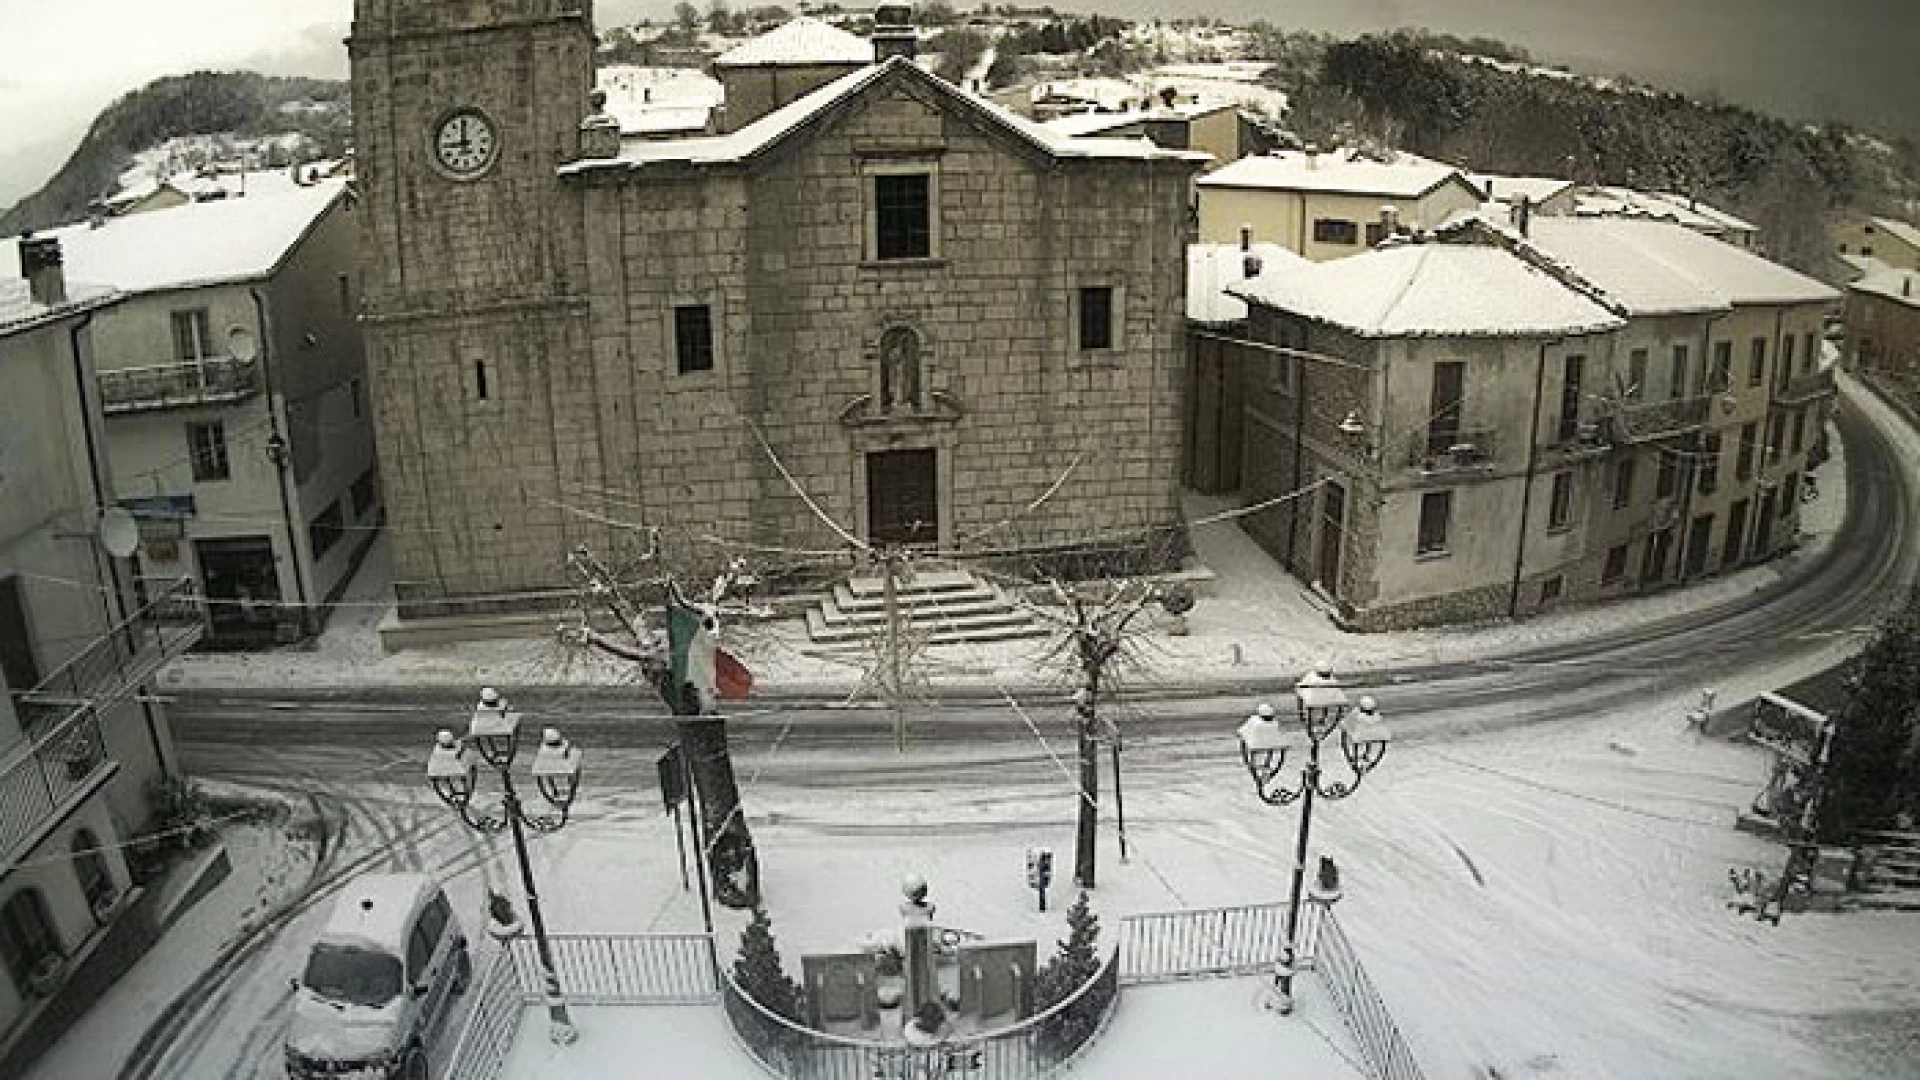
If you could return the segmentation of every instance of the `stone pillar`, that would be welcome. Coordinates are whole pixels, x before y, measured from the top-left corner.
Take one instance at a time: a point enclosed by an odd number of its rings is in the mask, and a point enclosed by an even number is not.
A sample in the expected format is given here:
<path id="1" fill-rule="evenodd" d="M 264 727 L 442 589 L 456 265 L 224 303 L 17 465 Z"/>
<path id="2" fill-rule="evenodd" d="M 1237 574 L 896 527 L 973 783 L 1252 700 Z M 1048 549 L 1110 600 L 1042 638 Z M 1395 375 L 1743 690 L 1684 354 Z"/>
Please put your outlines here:
<path id="1" fill-rule="evenodd" d="M 930 1002 L 939 1003 L 941 999 L 935 968 L 932 918 L 936 908 L 926 901 L 928 886 L 924 879 L 911 873 L 902 880 L 902 891 L 905 897 L 899 908 L 905 924 L 903 968 L 905 983 L 902 1016 L 913 1017 L 922 1006 Z"/>

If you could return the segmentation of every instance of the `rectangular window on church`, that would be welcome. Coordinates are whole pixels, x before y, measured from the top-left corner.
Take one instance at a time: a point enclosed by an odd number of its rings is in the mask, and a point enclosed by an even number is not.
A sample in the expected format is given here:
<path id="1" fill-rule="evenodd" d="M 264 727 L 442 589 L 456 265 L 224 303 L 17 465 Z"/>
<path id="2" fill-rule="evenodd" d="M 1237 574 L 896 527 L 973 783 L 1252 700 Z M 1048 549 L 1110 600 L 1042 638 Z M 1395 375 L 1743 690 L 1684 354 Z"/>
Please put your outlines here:
<path id="1" fill-rule="evenodd" d="M 679 373 L 684 374 L 711 371 L 713 367 L 713 347 L 710 308 L 706 305 L 685 305 L 674 308 L 675 342 Z"/>
<path id="2" fill-rule="evenodd" d="M 1081 287 L 1079 291 L 1079 347 L 1082 351 L 1111 349 L 1114 344 L 1113 319 L 1113 289 L 1108 286 Z"/>
<path id="3" fill-rule="evenodd" d="M 923 259 L 932 257 L 930 199 L 930 179 L 927 173 L 880 174 L 874 177 L 876 260 Z"/>

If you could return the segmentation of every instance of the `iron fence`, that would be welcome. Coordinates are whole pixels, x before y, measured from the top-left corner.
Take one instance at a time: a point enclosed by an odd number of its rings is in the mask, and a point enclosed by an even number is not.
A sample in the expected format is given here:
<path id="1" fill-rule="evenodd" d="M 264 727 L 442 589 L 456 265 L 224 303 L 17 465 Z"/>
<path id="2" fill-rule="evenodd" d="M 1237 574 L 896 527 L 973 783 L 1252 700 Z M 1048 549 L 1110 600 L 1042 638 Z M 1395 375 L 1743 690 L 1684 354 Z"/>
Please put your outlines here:
<path id="1" fill-rule="evenodd" d="M 503 950 L 495 954 L 473 986 L 471 1007 L 441 1076 L 442 1080 L 495 1080 L 500 1074 L 512 1049 L 525 1012 L 526 996 L 511 951 Z"/>
<path id="2" fill-rule="evenodd" d="M 1286 944 L 1286 907 L 1283 902 L 1132 915 L 1121 919 L 1120 943 L 1123 981 L 1134 983 L 1251 973 L 1279 963 Z M 1334 898 L 1311 893 L 1302 900 L 1295 961 L 1298 968 L 1311 968 L 1316 955 L 1320 929 Z"/>
<path id="3" fill-rule="evenodd" d="M 82 707 L 49 730 L 20 743 L 0 761 L 0 857 L 7 866 L 24 852 L 15 850 L 34 840 L 42 825 L 109 764 L 96 712 Z"/>
<path id="4" fill-rule="evenodd" d="M 568 1002 L 591 1005 L 694 1004 L 714 1003 L 719 992 L 713 943 L 706 934 L 603 935 L 564 934 L 548 936 L 557 975 Z M 544 981 L 535 941 L 524 936 L 511 940 L 508 951 L 513 959 L 523 993 L 535 996 L 544 994 Z"/>
<path id="5" fill-rule="evenodd" d="M 731 978 L 723 978 L 722 998 L 729 1021 L 751 1055 L 774 1074 L 794 1080 L 912 1080 L 961 1074 L 977 1080 L 1028 1080 L 1048 1076 L 1065 1066 L 1105 1027 L 1119 993 L 1120 955 L 1116 948 L 1093 977 L 1067 999 L 1013 1026 L 984 1033 L 948 1038 L 927 1047 L 852 1038 L 813 1030 L 770 1011 L 742 991 Z"/>
<path id="6" fill-rule="evenodd" d="M 1376 1080 L 1423 1080 L 1423 1076 L 1407 1044 L 1371 982 L 1343 930 L 1328 912 L 1321 922 L 1315 968 L 1357 1044 L 1362 1056 Z"/>

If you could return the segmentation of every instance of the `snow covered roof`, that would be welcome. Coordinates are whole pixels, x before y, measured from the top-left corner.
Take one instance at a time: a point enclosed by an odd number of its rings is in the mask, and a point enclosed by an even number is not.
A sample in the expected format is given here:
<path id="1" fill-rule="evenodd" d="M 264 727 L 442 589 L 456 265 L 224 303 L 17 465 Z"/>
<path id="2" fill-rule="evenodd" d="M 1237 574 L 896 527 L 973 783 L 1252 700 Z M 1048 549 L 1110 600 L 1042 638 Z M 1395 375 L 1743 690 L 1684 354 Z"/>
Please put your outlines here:
<path id="1" fill-rule="evenodd" d="M 606 94 L 605 111 L 616 119 L 623 134 L 697 133 L 705 129 L 712 110 L 724 101 L 724 88 L 716 78 L 692 69 L 612 65 L 596 71 L 596 88 Z"/>
<path id="2" fill-rule="evenodd" d="M 1245 263 L 1248 255 L 1258 258 L 1260 275 L 1308 263 L 1305 258 L 1278 244 L 1259 242 L 1244 250 L 1239 244 L 1193 244 L 1188 246 L 1187 317 L 1190 322 L 1208 325 L 1223 325 L 1244 319 L 1248 313 L 1244 301 L 1228 293 L 1228 288 L 1246 281 Z"/>
<path id="3" fill-rule="evenodd" d="M 346 192 L 345 180 L 325 180 L 273 194 L 193 203 L 146 213 L 109 218 L 97 228 L 85 222 L 37 234 L 60 239 L 67 280 L 97 283 L 128 293 L 252 280 L 271 274 L 318 218 Z M 0 239 L 0 274 L 18 274 L 18 237 Z"/>
<path id="4" fill-rule="evenodd" d="M 1054 132 L 1071 137 L 1082 137 L 1142 122 L 1188 122 L 1217 112 L 1235 107 L 1232 102 L 1224 101 L 1203 102 L 1177 102 L 1172 108 L 1156 106 L 1148 110 L 1115 113 L 1107 112 L 1094 112 L 1069 114 L 1041 122 L 1043 126 Z"/>
<path id="5" fill-rule="evenodd" d="M 1124 111 L 1129 105 L 1147 98 L 1149 91 L 1124 79 L 1105 77 L 1048 80 L 1038 83 L 1031 88 L 1030 100 L 1035 103 L 1051 100 L 1061 100 L 1085 102 L 1112 112 Z"/>
<path id="6" fill-rule="evenodd" d="M 1640 191 L 1628 188 L 1603 186 L 1578 189 L 1575 196 L 1575 213 L 1583 216 L 1602 217 L 1634 217 L 1673 221 L 1692 229 L 1709 232 L 1757 232 L 1757 227 L 1734 215 L 1678 194 Z"/>
<path id="7" fill-rule="evenodd" d="M 1229 293 L 1369 337 L 1529 337 L 1600 332 L 1625 325 L 1622 319 L 1506 250 L 1485 244 L 1405 243 L 1385 246 L 1339 260 L 1293 266 L 1228 287 Z"/>
<path id="8" fill-rule="evenodd" d="M 1856 291 L 1875 295 L 1898 302 L 1910 307 L 1920 308 L 1920 273 L 1914 270 L 1887 267 L 1873 271 L 1851 284 L 1850 288 Z"/>
<path id="9" fill-rule="evenodd" d="M 1452 166 L 1411 155 L 1400 155 L 1392 162 L 1378 161 L 1349 150 L 1311 155 L 1295 150 L 1242 158 L 1196 181 L 1200 186 L 1322 192 L 1417 199 L 1452 179 L 1472 187 L 1463 173 Z"/>
<path id="10" fill-rule="evenodd" d="M 66 303 L 56 306 L 42 305 L 31 298 L 28 282 L 24 278 L 0 277 L 0 336 L 24 331 L 46 320 L 93 307 L 118 297 L 115 291 L 105 285 L 69 280 L 66 284 L 68 298 Z"/>
<path id="11" fill-rule="evenodd" d="M 330 916 L 320 935 L 322 940 L 341 943 L 363 944 L 404 956 L 411 913 L 426 893 L 437 887 L 432 879 L 425 874 L 373 873 L 358 876 L 338 894 Z"/>
<path id="12" fill-rule="evenodd" d="M 1920 250 L 1920 230 L 1904 221 L 1882 217 L 1872 217 L 1871 221 L 1874 226 L 1917 250 Z"/>
<path id="13" fill-rule="evenodd" d="M 804 15 L 793 19 L 768 33 L 750 39 L 716 57 L 712 63 L 715 68 L 763 66 L 797 66 L 848 64 L 868 65 L 876 60 L 871 40 L 857 36 L 823 21 Z"/>
<path id="14" fill-rule="evenodd" d="M 1540 216 L 1533 219 L 1525 242 L 1605 293 L 1625 311 L 1643 315 L 1722 310 L 1732 305 L 1831 302 L 1840 294 L 1823 283 L 1747 251 L 1670 221 L 1606 217 L 1582 218 Z"/>
<path id="15" fill-rule="evenodd" d="M 1490 201 L 1511 202 L 1523 196 L 1536 205 L 1545 202 L 1574 188 L 1574 181 L 1548 177 L 1513 176 L 1493 174 L 1473 174 L 1470 178 L 1487 196 Z"/>
<path id="16" fill-rule="evenodd" d="M 559 167 L 562 176 L 611 168 L 627 168 L 664 163 L 701 165 L 740 162 L 763 152 L 826 111 L 891 75 L 913 78 L 1040 149 L 1058 158 L 1111 158 L 1205 162 L 1212 158 L 1204 152 L 1163 150 L 1143 137 L 1123 139 L 1073 138 L 1059 134 L 923 71 L 907 59 L 897 56 L 837 78 L 726 135 L 629 143 L 615 158 L 582 160 Z"/>

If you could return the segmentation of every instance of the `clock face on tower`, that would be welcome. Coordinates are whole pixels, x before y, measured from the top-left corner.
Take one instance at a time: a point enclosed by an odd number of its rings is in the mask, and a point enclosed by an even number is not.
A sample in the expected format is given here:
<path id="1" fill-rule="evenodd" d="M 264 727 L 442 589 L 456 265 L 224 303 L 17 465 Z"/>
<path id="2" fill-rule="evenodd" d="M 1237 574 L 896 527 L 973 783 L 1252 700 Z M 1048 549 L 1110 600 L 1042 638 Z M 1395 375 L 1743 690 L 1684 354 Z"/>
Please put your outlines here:
<path id="1" fill-rule="evenodd" d="M 485 173 L 496 159 L 498 148 L 497 131 L 491 119 L 476 108 L 463 107 L 446 114 L 432 132 L 433 158 L 438 167 L 451 178 L 459 180 L 473 179 Z"/>

